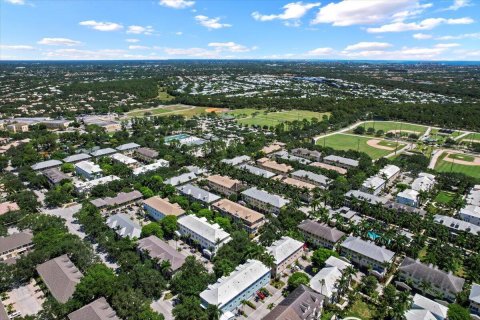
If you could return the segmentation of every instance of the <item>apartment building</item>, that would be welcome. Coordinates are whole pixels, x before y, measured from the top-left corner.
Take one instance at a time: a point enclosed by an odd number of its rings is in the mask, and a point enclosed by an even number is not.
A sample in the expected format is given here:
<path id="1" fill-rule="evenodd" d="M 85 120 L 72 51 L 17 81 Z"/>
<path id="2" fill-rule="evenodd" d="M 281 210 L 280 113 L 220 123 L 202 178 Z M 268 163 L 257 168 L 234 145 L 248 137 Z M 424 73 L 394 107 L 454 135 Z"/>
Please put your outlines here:
<path id="1" fill-rule="evenodd" d="M 103 176 L 103 172 L 99 165 L 96 164 L 90 161 L 82 161 L 75 164 L 75 171 L 77 175 L 82 177 L 88 180 L 92 180 L 97 179 Z"/>
<path id="2" fill-rule="evenodd" d="M 117 233 L 117 235 L 123 238 L 127 237 L 131 239 L 136 238 L 140 238 L 141 234 L 141 229 L 140 225 L 133 221 L 131 219 L 128 215 L 122 213 L 118 213 L 107 218 L 106 224 Z"/>
<path id="3" fill-rule="evenodd" d="M 104 214 L 108 213 L 117 212 L 141 201 L 143 197 L 141 192 L 135 190 L 127 193 L 123 192 L 118 193 L 115 197 L 108 197 L 95 199 L 90 201 L 91 205 L 92 204 Z"/>
<path id="4" fill-rule="evenodd" d="M 154 162 L 158 158 L 159 154 L 158 152 L 150 148 L 145 147 L 141 147 L 134 150 L 134 156 L 139 159 L 145 162 L 149 163 Z"/>
<path id="5" fill-rule="evenodd" d="M 32 249 L 34 245 L 32 240 L 34 236 L 28 232 L 20 232 L 4 237 L 0 237 L 0 262 L 10 264 L 14 264 L 16 259 L 22 255 L 28 253 Z"/>
<path id="6" fill-rule="evenodd" d="M 313 184 L 323 189 L 327 188 L 331 181 L 332 180 L 323 175 L 303 170 L 298 170 L 292 173 L 291 172 L 292 177 L 298 180 Z"/>
<path id="7" fill-rule="evenodd" d="M 222 199 L 212 204 L 212 208 L 217 211 L 224 215 L 231 217 L 235 221 L 237 221 L 243 224 L 246 231 L 251 234 L 255 234 L 258 230 L 265 222 L 265 218 L 263 214 L 234 202 L 227 199 Z"/>
<path id="8" fill-rule="evenodd" d="M 299 231 L 304 237 L 306 241 L 315 245 L 318 246 L 324 247 L 329 249 L 333 249 L 337 244 L 345 235 L 345 233 L 335 228 L 331 228 L 326 224 L 317 222 L 307 219 L 301 223 L 298 227 Z"/>
<path id="9" fill-rule="evenodd" d="M 178 204 L 174 203 L 170 203 L 167 198 L 163 199 L 159 196 L 155 196 L 144 200 L 143 205 L 144 209 L 150 217 L 156 220 L 160 220 L 169 215 L 177 216 L 177 218 L 185 214 L 185 211 Z"/>
<path id="10" fill-rule="evenodd" d="M 475 315 L 480 317 L 480 285 L 473 282 L 469 296 L 470 308 L 471 313 Z"/>
<path id="11" fill-rule="evenodd" d="M 236 194 L 244 188 L 246 187 L 242 182 L 236 179 L 233 179 L 227 176 L 216 175 L 212 175 L 207 178 L 208 186 L 217 192 L 227 196 L 234 194 Z"/>
<path id="12" fill-rule="evenodd" d="M 266 252 L 272 255 L 274 259 L 275 264 L 272 269 L 272 277 L 277 277 L 282 273 L 290 266 L 294 265 L 297 260 L 301 257 L 304 251 L 304 243 L 294 239 L 287 236 L 285 236 L 280 239 L 276 241 L 270 246 L 266 248 Z"/>
<path id="13" fill-rule="evenodd" d="M 273 161 L 268 158 L 265 157 L 257 160 L 257 165 L 260 166 L 260 167 L 278 174 L 282 174 L 284 175 L 293 170 L 293 167 L 289 165 L 281 163 L 277 163 L 276 161 Z"/>
<path id="14" fill-rule="evenodd" d="M 197 186 L 191 184 L 188 184 L 177 187 L 177 189 L 180 193 L 188 198 L 193 201 L 197 201 L 200 202 L 205 205 L 208 206 L 212 203 L 219 200 L 220 198 L 219 196 L 202 189 Z"/>
<path id="15" fill-rule="evenodd" d="M 289 200 L 277 195 L 271 194 L 265 191 L 257 189 L 255 186 L 251 188 L 246 190 L 241 193 L 243 200 L 251 206 L 261 211 L 270 213 L 275 214 L 279 214 L 281 209 L 289 203 Z"/>
<path id="16" fill-rule="evenodd" d="M 341 167 L 346 169 L 358 167 L 359 165 L 359 161 L 352 159 L 344 157 L 333 155 L 329 155 L 324 158 L 323 161 L 328 164 Z"/>

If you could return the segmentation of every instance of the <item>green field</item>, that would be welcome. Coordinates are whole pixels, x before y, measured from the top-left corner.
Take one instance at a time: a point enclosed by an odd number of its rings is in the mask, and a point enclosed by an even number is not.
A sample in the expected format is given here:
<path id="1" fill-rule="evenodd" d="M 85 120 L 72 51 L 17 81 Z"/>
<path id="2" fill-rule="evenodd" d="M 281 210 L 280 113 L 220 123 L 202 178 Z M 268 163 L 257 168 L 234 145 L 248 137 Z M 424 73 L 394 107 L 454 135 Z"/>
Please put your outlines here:
<path id="1" fill-rule="evenodd" d="M 480 143 L 480 133 L 471 133 L 464 137 L 463 137 L 461 141 L 464 143 L 469 143 L 473 142 L 476 143 Z"/>
<path id="2" fill-rule="evenodd" d="M 161 116 L 166 115 L 164 116 L 175 115 L 183 115 L 188 118 L 205 113 L 205 110 L 209 108 L 205 107 L 197 107 L 182 105 L 171 105 L 169 106 L 161 106 L 156 108 L 136 110 L 131 111 L 125 114 L 130 118 L 134 117 L 155 116 Z"/>
<path id="3" fill-rule="evenodd" d="M 476 157 L 464 154 L 449 154 L 449 156 L 448 157 L 453 159 L 465 161 L 472 162 L 476 159 L 474 158 Z"/>
<path id="4" fill-rule="evenodd" d="M 237 122 L 244 125 L 254 126 L 252 125 L 261 126 L 275 126 L 282 122 L 307 119 L 309 120 L 313 118 L 317 118 L 320 122 L 323 116 L 325 115 L 329 116 L 329 113 L 324 113 L 302 110 L 292 110 L 276 112 L 269 112 L 265 110 L 262 110 L 247 108 L 245 109 L 238 109 L 229 111 L 228 114 L 232 115 L 237 118 Z"/>
<path id="5" fill-rule="evenodd" d="M 440 136 L 452 137 L 453 138 L 458 136 L 462 134 L 462 132 L 460 131 L 455 131 L 451 134 L 446 134 L 438 133 L 439 129 L 432 128 L 430 132 L 430 136 L 435 136 L 437 133 Z"/>
<path id="6" fill-rule="evenodd" d="M 476 166 L 472 165 L 473 166 L 466 165 L 445 161 L 444 159 L 446 155 L 444 153 L 437 162 L 435 168 L 436 171 L 441 172 L 456 172 L 463 173 L 466 175 L 477 178 L 480 178 L 480 166 Z"/>
<path id="7" fill-rule="evenodd" d="M 323 146 L 330 147 L 337 150 L 356 150 L 367 153 L 372 159 L 377 159 L 385 156 L 395 151 L 392 150 L 385 150 L 376 148 L 368 145 L 367 142 L 373 138 L 368 137 L 343 134 L 335 134 L 322 139 L 317 140 L 317 144 Z M 379 144 L 395 148 L 397 142 L 387 141 L 383 141 Z M 398 149 L 404 148 L 404 144 L 399 144 Z"/>
<path id="8" fill-rule="evenodd" d="M 436 202 L 443 204 L 447 204 L 451 202 L 454 198 L 455 195 L 453 193 L 444 191 L 442 191 L 438 193 L 434 200 Z"/>
<path id="9" fill-rule="evenodd" d="M 374 307 L 357 298 L 354 302 L 349 305 L 344 314 L 344 317 L 356 317 L 365 320 L 374 318 L 376 311 Z"/>
<path id="10" fill-rule="evenodd" d="M 417 135 L 422 135 L 426 132 L 427 128 L 426 126 L 410 124 L 400 122 L 380 121 L 369 121 L 359 125 L 366 127 L 365 130 L 367 130 L 374 127 L 375 131 L 382 130 L 386 133 L 392 130 L 400 130 L 406 135 L 410 134 L 409 130 L 410 131 L 414 131 Z M 352 129 L 349 133 L 353 133 Z"/>

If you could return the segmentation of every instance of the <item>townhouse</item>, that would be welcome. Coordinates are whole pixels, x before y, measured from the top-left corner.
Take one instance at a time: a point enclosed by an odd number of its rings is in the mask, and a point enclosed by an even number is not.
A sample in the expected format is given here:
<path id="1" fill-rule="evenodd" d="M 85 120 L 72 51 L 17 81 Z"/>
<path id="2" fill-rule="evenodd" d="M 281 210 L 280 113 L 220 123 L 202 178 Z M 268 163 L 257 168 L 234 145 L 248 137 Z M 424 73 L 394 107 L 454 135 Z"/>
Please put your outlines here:
<path id="1" fill-rule="evenodd" d="M 476 235 L 480 233 L 480 226 L 471 223 L 466 221 L 454 218 L 449 216 L 440 215 L 436 214 L 438 215 L 434 215 L 434 222 L 440 224 L 444 225 L 446 227 L 453 233 L 464 232 L 468 232 L 472 234 Z"/>
<path id="2" fill-rule="evenodd" d="M 334 155 L 330 155 L 323 158 L 323 162 L 331 165 L 338 166 L 345 169 L 355 168 L 359 166 L 359 161 L 352 159 L 344 157 Z"/>
<path id="3" fill-rule="evenodd" d="M 116 146 L 116 150 L 126 155 L 132 155 L 136 149 L 137 149 L 141 147 L 139 144 L 133 143 L 125 143 L 127 144 L 123 144 L 117 147 Z"/>
<path id="4" fill-rule="evenodd" d="M 270 246 L 266 250 L 267 253 L 273 255 L 274 265 L 272 268 L 272 277 L 277 277 L 282 273 L 289 267 L 295 263 L 302 255 L 304 251 L 304 243 L 294 239 L 287 236 L 283 236 L 283 237 L 276 241 Z"/>
<path id="5" fill-rule="evenodd" d="M 113 310 L 104 297 L 101 297 L 73 312 L 68 315 L 68 320 L 121 320 L 116 314 L 115 310 Z"/>
<path id="6" fill-rule="evenodd" d="M 467 222 L 480 227 L 480 206 L 468 205 L 467 206 L 459 210 L 458 214 L 461 219 Z"/>
<path id="7" fill-rule="evenodd" d="M 82 162 L 75 163 L 75 173 L 79 176 L 83 177 L 87 180 L 92 180 L 97 179 L 103 176 L 103 172 L 99 165 L 96 164 L 90 161 L 80 161 Z"/>
<path id="8" fill-rule="evenodd" d="M 72 178 L 59 170 L 60 169 L 55 168 L 51 168 L 42 171 L 42 175 L 45 176 L 45 177 L 50 185 L 53 186 L 60 184 L 63 181 L 71 180 Z"/>
<path id="9" fill-rule="evenodd" d="M 127 193 L 123 192 L 118 193 L 115 197 L 98 198 L 90 201 L 90 203 L 100 210 L 103 214 L 115 212 L 119 211 L 139 202 L 140 202 L 143 197 L 139 191 L 135 190 Z"/>
<path id="10" fill-rule="evenodd" d="M 470 291 L 469 298 L 469 302 L 470 312 L 475 315 L 480 317 L 480 285 L 475 283 L 473 283 Z"/>
<path id="11" fill-rule="evenodd" d="M 159 154 L 158 152 L 150 148 L 145 147 L 141 147 L 134 150 L 134 156 L 142 161 L 149 163 L 154 162 L 158 158 Z"/>
<path id="12" fill-rule="evenodd" d="M 242 156 L 238 156 L 234 158 L 230 159 L 225 159 L 221 160 L 221 162 L 229 165 L 236 166 L 247 162 L 251 160 L 252 159 L 248 156 L 244 155 Z"/>
<path id="13" fill-rule="evenodd" d="M 237 194 L 240 191 L 245 188 L 245 185 L 240 181 L 236 179 L 233 179 L 227 176 L 216 175 L 212 175 L 207 178 L 208 186 L 214 190 L 224 195 L 229 196 L 233 194 Z"/>
<path id="14" fill-rule="evenodd" d="M 195 173 L 188 172 L 188 173 L 181 174 L 177 176 L 169 178 L 170 179 L 165 180 L 165 184 L 169 184 L 173 186 L 176 186 L 184 184 L 191 181 L 195 180 L 197 177 Z"/>
<path id="15" fill-rule="evenodd" d="M 398 193 L 396 197 L 396 202 L 402 204 L 407 205 L 413 207 L 418 207 L 419 205 L 419 192 L 413 189 L 405 189 L 405 190 Z"/>
<path id="16" fill-rule="evenodd" d="M 202 189 L 194 185 L 190 184 L 180 186 L 176 189 L 183 195 L 190 199 L 190 200 L 199 202 L 207 206 L 211 206 L 209 205 L 214 202 L 219 200 L 220 198 L 219 196 Z"/>
<path id="17" fill-rule="evenodd" d="M 48 161 L 44 161 L 36 163 L 31 166 L 31 169 L 35 171 L 41 171 L 52 168 L 60 167 L 62 164 L 62 162 L 58 160 L 46 160 Z"/>
<path id="18" fill-rule="evenodd" d="M 331 179 L 323 175 L 314 173 L 309 171 L 302 170 L 298 170 L 290 174 L 296 179 L 309 183 L 311 183 L 323 189 L 326 189 L 331 182 Z"/>
<path id="19" fill-rule="evenodd" d="M 465 283 L 464 279 L 453 275 L 450 271 L 449 273 L 443 271 L 432 265 L 427 265 L 422 263 L 418 260 L 406 257 L 398 268 L 398 278 L 400 282 L 416 289 L 424 291 L 428 294 L 449 301 L 453 301 L 456 299 L 456 295 L 462 291 Z M 426 283 L 429 286 L 425 286 Z"/>
<path id="20" fill-rule="evenodd" d="M 160 263 L 163 261 L 167 261 L 170 263 L 170 267 L 173 272 L 177 271 L 184 263 L 186 259 L 186 256 L 168 244 L 157 237 L 153 235 L 139 240 L 137 249 L 141 252 L 145 253 L 152 259 Z"/>
<path id="21" fill-rule="evenodd" d="M 115 153 L 109 157 L 114 161 L 125 165 L 129 167 L 130 168 L 136 168 L 139 166 L 139 162 L 136 160 L 132 158 L 121 153 Z"/>
<path id="22" fill-rule="evenodd" d="M 246 231 L 251 234 L 255 234 L 258 230 L 265 222 L 265 218 L 263 214 L 234 202 L 227 199 L 222 199 L 212 204 L 212 208 L 217 211 L 224 215 L 228 216 L 232 218 L 234 222 L 238 222 L 242 223 Z"/>
<path id="23" fill-rule="evenodd" d="M 282 159 L 284 160 L 298 162 L 298 163 L 306 165 L 310 163 L 311 161 L 302 157 L 301 157 L 291 154 L 284 150 L 276 152 L 272 155 L 272 156 L 278 159 Z"/>
<path id="24" fill-rule="evenodd" d="M 82 161 L 88 160 L 92 157 L 91 156 L 85 153 L 78 153 L 80 154 L 71 155 L 63 159 L 64 162 L 67 163 L 71 163 L 73 164 Z"/>
<path id="25" fill-rule="evenodd" d="M 115 149 L 111 148 L 102 148 L 104 149 L 99 149 L 94 151 L 90 153 L 91 156 L 95 158 L 98 158 L 111 155 L 117 152 Z"/>
<path id="26" fill-rule="evenodd" d="M 344 168 L 321 162 L 313 162 L 309 164 L 310 166 L 319 168 L 327 170 L 334 171 L 341 175 L 345 175 L 347 172 L 348 171 Z"/>
<path id="27" fill-rule="evenodd" d="M 248 260 L 245 264 L 237 266 L 236 269 L 227 276 L 220 277 L 216 283 L 209 285 L 207 289 L 200 293 L 201 305 L 204 309 L 211 305 L 217 306 L 220 311 L 224 314 L 233 315 L 234 310 L 241 305 L 243 301 L 247 300 L 253 296 L 260 288 L 265 287 L 271 280 L 270 269 L 261 262 L 257 260 Z"/>
<path id="28" fill-rule="evenodd" d="M 299 231 L 304 237 L 306 241 L 315 245 L 316 246 L 321 246 L 329 249 L 333 249 L 337 244 L 345 235 L 345 233 L 335 228 L 330 228 L 327 224 L 314 221 L 308 219 L 300 223 L 298 227 Z"/>
<path id="29" fill-rule="evenodd" d="M 120 178 L 116 176 L 112 175 L 108 176 L 107 176 L 92 180 L 86 181 L 75 181 L 74 184 L 75 189 L 78 193 L 85 194 L 89 193 L 95 186 L 106 184 L 111 182 L 114 181 L 120 180 Z"/>
<path id="30" fill-rule="evenodd" d="M 159 196 L 154 196 L 143 201 L 143 207 L 149 216 L 155 220 L 160 220 L 169 215 L 180 217 L 186 213 L 177 203 L 170 203 L 167 198 L 163 199 Z"/>
<path id="31" fill-rule="evenodd" d="M 257 165 L 264 169 L 268 170 L 275 173 L 280 174 L 286 175 L 289 172 L 293 170 L 293 167 L 289 165 L 281 163 L 277 163 L 276 161 L 273 161 L 268 158 L 264 157 L 257 160 Z"/>
<path id="32" fill-rule="evenodd" d="M 281 209 L 286 206 L 290 201 L 278 195 L 271 194 L 265 191 L 257 189 L 255 186 L 251 188 L 246 190 L 241 193 L 243 200 L 251 206 L 261 211 L 270 213 L 275 214 L 279 214 Z"/>
<path id="33" fill-rule="evenodd" d="M 231 239 L 230 235 L 226 232 L 217 224 L 210 224 L 205 217 L 200 218 L 193 215 L 186 215 L 179 218 L 178 221 L 179 230 L 180 235 L 198 243 L 199 246 L 204 249 L 204 253 L 209 256 L 213 256 L 218 249 L 226 243 L 230 241 Z"/>
<path id="34" fill-rule="evenodd" d="M 395 253 L 383 247 L 378 246 L 370 241 L 366 241 L 356 237 L 350 236 L 341 243 L 341 255 L 345 257 L 358 266 L 368 269 L 370 273 L 382 279 L 386 274 L 394 258 Z"/>
<path id="35" fill-rule="evenodd" d="M 400 172 L 401 171 L 399 167 L 394 165 L 388 165 L 381 169 L 377 175 L 386 181 L 386 185 L 390 184 L 399 176 Z"/>
<path id="36" fill-rule="evenodd" d="M 435 176 L 431 174 L 422 172 L 420 173 L 419 173 L 417 178 L 412 182 L 411 189 L 412 189 L 419 192 L 422 191 L 430 191 L 433 187 L 435 184 Z"/>
<path id="37" fill-rule="evenodd" d="M 115 231 L 117 235 L 123 238 L 127 237 L 131 239 L 136 238 L 140 238 L 141 234 L 141 227 L 136 222 L 132 221 L 128 215 L 122 213 L 118 213 L 109 217 L 108 217 L 106 222 L 107 226 Z"/>
<path id="38" fill-rule="evenodd" d="M 159 159 L 152 163 L 147 164 L 142 166 L 139 166 L 133 169 L 132 173 L 135 177 L 136 176 L 147 173 L 148 172 L 157 170 L 161 168 L 165 168 L 169 167 L 169 161 L 163 159 Z"/>
<path id="39" fill-rule="evenodd" d="M 360 190 L 363 192 L 368 193 L 369 193 L 373 195 L 377 195 L 381 193 L 385 187 L 386 185 L 386 180 L 381 178 L 378 176 L 372 176 L 368 178 L 362 183 Z"/>
<path id="40" fill-rule="evenodd" d="M 320 161 L 322 156 L 321 152 L 315 150 L 311 150 L 304 148 L 295 148 L 297 149 L 292 149 L 291 152 L 293 155 L 307 159 L 313 161 Z"/>
<path id="41" fill-rule="evenodd" d="M 34 245 L 32 240 L 34 236 L 28 232 L 20 232 L 4 237 L 0 237 L 0 263 L 14 264 L 17 258 L 27 253 L 32 249 Z"/>
<path id="42" fill-rule="evenodd" d="M 331 256 L 325 262 L 325 266 L 316 274 L 310 279 L 309 285 L 312 289 L 325 297 L 324 303 L 328 303 L 333 304 L 337 302 L 338 294 L 338 282 L 342 277 L 345 270 L 352 265 L 338 258 Z"/>
<path id="43" fill-rule="evenodd" d="M 238 166 L 239 169 L 244 170 L 252 174 L 266 178 L 271 178 L 276 175 L 276 174 L 270 171 L 266 170 L 253 166 L 247 164 L 243 164 Z"/>
<path id="44" fill-rule="evenodd" d="M 437 302 L 427 298 L 419 294 L 415 294 L 413 298 L 411 306 L 409 310 L 405 314 L 406 320 L 414 320 L 429 319 L 442 320 L 447 319 L 448 307 L 445 306 Z"/>

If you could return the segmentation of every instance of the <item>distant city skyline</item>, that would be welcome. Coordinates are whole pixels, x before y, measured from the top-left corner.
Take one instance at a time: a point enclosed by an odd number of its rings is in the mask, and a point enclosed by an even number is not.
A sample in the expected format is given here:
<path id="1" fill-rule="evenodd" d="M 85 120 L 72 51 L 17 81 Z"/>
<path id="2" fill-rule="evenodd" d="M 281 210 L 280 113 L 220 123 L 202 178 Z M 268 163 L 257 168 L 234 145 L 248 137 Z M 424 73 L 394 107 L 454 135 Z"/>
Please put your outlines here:
<path id="1" fill-rule="evenodd" d="M 129 60 L 180 59 L 324 59 L 347 60 L 443 60 L 480 61 L 480 2 L 476 0 L 443 0 L 439 1 L 393 0 L 278 1 L 228 0 L 217 1 L 201 0 L 107 1 L 72 1 L 0 0 L 0 60 Z"/>

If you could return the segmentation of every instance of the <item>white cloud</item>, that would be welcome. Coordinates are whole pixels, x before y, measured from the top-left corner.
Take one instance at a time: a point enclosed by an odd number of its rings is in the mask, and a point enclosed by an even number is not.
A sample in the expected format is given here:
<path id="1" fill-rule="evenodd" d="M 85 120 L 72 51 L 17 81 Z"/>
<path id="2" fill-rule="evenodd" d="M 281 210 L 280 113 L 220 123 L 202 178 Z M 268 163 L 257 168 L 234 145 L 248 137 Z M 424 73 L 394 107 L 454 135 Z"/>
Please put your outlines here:
<path id="1" fill-rule="evenodd" d="M 186 9 L 184 8 L 192 7 L 195 3 L 195 1 L 179 0 L 161 0 L 159 3 L 160 5 L 171 8 L 178 9 Z"/>
<path id="2" fill-rule="evenodd" d="M 213 58 L 218 58 L 219 56 L 219 52 L 215 50 L 209 50 L 202 48 L 165 48 L 164 50 L 166 54 L 170 55 L 185 56 L 192 57 Z"/>
<path id="3" fill-rule="evenodd" d="M 460 46 L 460 44 L 456 43 L 440 43 L 435 45 L 436 48 L 451 48 Z"/>
<path id="4" fill-rule="evenodd" d="M 446 10 L 451 10 L 455 11 L 461 8 L 466 7 L 471 5 L 470 0 L 454 0 L 452 5 L 445 9 Z"/>
<path id="5" fill-rule="evenodd" d="M 26 1 L 24 0 L 5 0 L 5 2 L 16 5 L 25 5 L 26 3 Z"/>
<path id="6" fill-rule="evenodd" d="M 335 52 L 334 51 L 332 48 L 328 47 L 320 47 L 322 48 L 318 48 L 308 51 L 306 54 L 306 55 L 311 56 L 320 56 L 331 55 Z"/>
<path id="7" fill-rule="evenodd" d="M 174 34 L 180 36 L 183 35 L 183 32 L 179 31 L 180 32 L 177 32 Z"/>
<path id="8" fill-rule="evenodd" d="M 264 15 L 258 12 L 253 12 L 252 15 L 253 18 L 258 21 L 286 20 L 284 23 L 288 26 L 299 26 L 300 24 L 299 19 L 303 17 L 310 9 L 320 6 L 320 2 L 314 3 L 305 3 L 301 2 L 297 2 L 289 3 L 283 6 L 284 12 L 280 14 L 276 14 Z M 294 20 L 293 22 L 288 20 Z"/>
<path id="9" fill-rule="evenodd" d="M 100 31 L 116 31 L 121 29 L 124 27 L 120 24 L 111 22 L 98 22 L 94 20 L 86 20 L 88 21 L 83 21 L 79 23 L 80 25 L 89 27 L 90 28 Z"/>
<path id="10" fill-rule="evenodd" d="M 130 45 L 128 48 L 131 50 L 146 50 L 151 48 L 147 46 L 137 45 Z"/>
<path id="11" fill-rule="evenodd" d="M 127 30 L 127 34 L 139 34 L 152 35 L 155 30 L 154 29 L 152 26 L 148 26 L 130 25 Z"/>
<path id="12" fill-rule="evenodd" d="M 63 46 L 75 46 L 83 44 L 79 41 L 74 40 L 66 38 L 43 38 L 36 43 L 44 45 Z"/>
<path id="13" fill-rule="evenodd" d="M 369 50 L 383 49 L 388 48 L 392 46 L 390 43 L 382 42 L 360 42 L 355 44 L 347 46 L 345 49 L 347 51 L 364 50 L 371 51 Z"/>
<path id="14" fill-rule="evenodd" d="M 130 39 L 125 39 L 126 42 L 131 43 L 137 43 L 141 40 L 133 38 L 128 38 Z"/>
<path id="15" fill-rule="evenodd" d="M 428 34 L 421 33 L 417 33 L 413 35 L 413 38 L 419 40 L 431 39 L 432 37 L 432 35 Z"/>
<path id="16" fill-rule="evenodd" d="M 437 37 L 436 40 L 449 40 L 468 39 L 480 39 L 480 32 L 476 33 L 471 33 L 463 34 L 452 36 L 453 35 L 447 36 L 445 36 Z"/>
<path id="17" fill-rule="evenodd" d="M 394 0 L 390 1 L 380 0 L 343 0 L 337 3 L 330 3 L 319 10 L 312 24 L 328 23 L 334 26 L 348 26 L 360 24 L 373 24 L 382 22 L 391 19 L 393 15 L 400 11 L 418 7 L 419 5 L 417 0 Z"/>
<path id="18" fill-rule="evenodd" d="M 467 17 L 463 18 L 454 19 L 438 18 L 431 18 L 425 19 L 419 22 L 412 22 L 408 23 L 402 22 L 396 22 L 378 27 L 372 28 L 368 28 L 367 31 L 371 33 L 399 32 L 408 31 L 430 30 L 442 24 L 470 24 L 474 22 L 474 20 L 470 18 Z"/>
<path id="19" fill-rule="evenodd" d="M 394 22 L 398 22 L 403 21 L 407 19 L 410 19 L 419 15 L 425 11 L 425 9 L 429 8 L 433 6 L 433 4 L 431 3 L 421 4 L 417 3 L 410 9 L 397 12 L 392 15 L 392 18 Z"/>
<path id="20" fill-rule="evenodd" d="M 232 25 L 228 24 L 220 23 L 220 18 L 218 17 L 214 18 L 210 18 L 206 16 L 202 15 L 197 15 L 196 17 L 195 15 L 195 20 L 201 25 L 209 29 L 219 29 L 229 27 Z"/>
<path id="21" fill-rule="evenodd" d="M 0 49 L 5 50 L 34 50 L 35 48 L 33 46 L 27 45 L 0 45 Z"/>
<path id="22" fill-rule="evenodd" d="M 212 47 L 217 49 L 220 51 L 227 50 L 225 51 L 236 52 L 248 52 L 252 50 L 256 49 L 256 47 L 249 48 L 243 45 L 238 44 L 234 42 L 213 42 L 208 44 L 209 47 Z"/>

